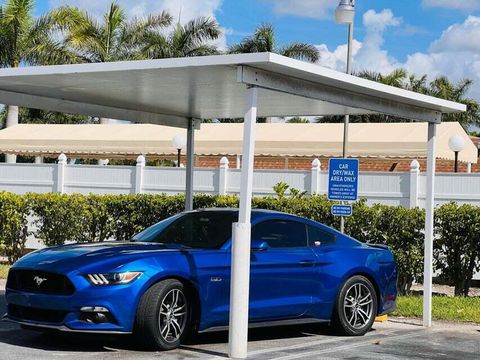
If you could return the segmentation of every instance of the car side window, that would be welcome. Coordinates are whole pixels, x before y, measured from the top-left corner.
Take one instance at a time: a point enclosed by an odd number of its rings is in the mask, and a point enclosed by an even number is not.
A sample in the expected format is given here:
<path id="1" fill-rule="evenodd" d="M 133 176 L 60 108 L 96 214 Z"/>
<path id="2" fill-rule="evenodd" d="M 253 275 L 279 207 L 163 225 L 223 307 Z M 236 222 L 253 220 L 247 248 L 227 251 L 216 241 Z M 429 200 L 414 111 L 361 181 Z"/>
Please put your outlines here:
<path id="1" fill-rule="evenodd" d="M 274 248 L 308 247 L 308 243 L 305 224 L 293 221 L 277 220 L 268 220 L 259 223 L 254 226 L 252 230 L 252 239 L 264 241 L 268 243 L 269 247 Z"/>
<path id="2" fill-rule="evenodd" d="M 335 234 L 329 232 L 313 226 L 307 225 L 308 231 L 308 240 L 309 246 L 315 246 L 313 247 L 324 246 L 333 245 L 335 242 L 336 238 Z"/>

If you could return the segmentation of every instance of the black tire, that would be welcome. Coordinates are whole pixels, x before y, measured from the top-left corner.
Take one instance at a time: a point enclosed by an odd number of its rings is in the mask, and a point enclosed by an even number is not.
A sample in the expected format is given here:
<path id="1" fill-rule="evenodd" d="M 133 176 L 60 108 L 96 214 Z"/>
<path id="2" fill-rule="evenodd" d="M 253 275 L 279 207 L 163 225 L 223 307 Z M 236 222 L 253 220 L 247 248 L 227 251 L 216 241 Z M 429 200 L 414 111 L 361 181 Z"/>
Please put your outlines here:
<path id="1" fill-rule="evenodd" d="M 377 313 L 378 306 L 377 295 L 374 287 L 370 281 L 364 276 L 357 275 L 348 279 L 342 286 L 337 296 L 332 322 L 333 327 L 336 332 L 341 335 L 356 336 L 362 336 L 370 330 L 375 320 Z"/>
<path id="2" fill-rule="evenodd" d="M 177 348 L 187 334 L 189 328 L 190 318 L 190 303 L 184 286 L 180 281 L 173 279 L 168 279 L 155 284 L 144 293 L 138 307 L 135 321 L 134 334 L 140 344 L 149 349 L 156 350 L 171 350 Z"/>

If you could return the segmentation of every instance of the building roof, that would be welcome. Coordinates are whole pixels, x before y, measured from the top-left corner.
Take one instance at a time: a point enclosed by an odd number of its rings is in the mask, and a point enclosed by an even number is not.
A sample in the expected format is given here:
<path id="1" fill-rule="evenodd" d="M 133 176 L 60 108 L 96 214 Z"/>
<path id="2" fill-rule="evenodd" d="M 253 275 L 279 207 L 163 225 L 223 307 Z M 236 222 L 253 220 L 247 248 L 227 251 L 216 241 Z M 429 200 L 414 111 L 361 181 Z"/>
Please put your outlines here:
<path id="1" fill-rule="evenodd" d="M 178 134 L 185 134 L 186 130 L 165 126 L 145 124 L 85 125 L 43 125 L 23 124 L 0 131 L 0 152 L 33 155 L 46 155 L 57 156 L 63 152 L 69 157 L 120 158 L 134 158 L 141 154 L 151 157 L 177 153 L 172 144 L 172 138 Z M 275 156 L 315 156 L 338 157 L 342 155 L 343 124 L 257 124 L 255 154 Z M 355 157 L 393 157 L 422 158 L 426 157 L 427 123 L 374 123 L 359 124 L 355 123 L 350 125 L 349 144 L 349 155 Z M 196 131 L 195 140 L 195 154 L 200 155 L 234 155 L 242 153 L 243 124 L 229 123 L 225 124 L 202 124 L 201 129 Z M 458 155 L 461 162 L 477 163 L 477 149 L 459 123 L 450 122 L 437 125 L 437 158 L 455 159 L 448 146 L 450 136 L 457 134 L 465 138 L 466 148 Z"/>
<path id="2" fill-rule="evenodd" d="M 316 65 L 269 53 L 256 53 L 138 61 L 13 68 L 0 69 L 0 103 L 72 113 L 181 127 L 187 127 L 188 118 L 208 119 L 244 117 L 247 86 L 259 87 L 258 106 L 258 116 L 289 116 L 363 114 L 378 112 L 423 121 L 440 122 L 442 113 L 460 112 L 467 110 L 465 105 L 416 93 L 345 74 Z"/>

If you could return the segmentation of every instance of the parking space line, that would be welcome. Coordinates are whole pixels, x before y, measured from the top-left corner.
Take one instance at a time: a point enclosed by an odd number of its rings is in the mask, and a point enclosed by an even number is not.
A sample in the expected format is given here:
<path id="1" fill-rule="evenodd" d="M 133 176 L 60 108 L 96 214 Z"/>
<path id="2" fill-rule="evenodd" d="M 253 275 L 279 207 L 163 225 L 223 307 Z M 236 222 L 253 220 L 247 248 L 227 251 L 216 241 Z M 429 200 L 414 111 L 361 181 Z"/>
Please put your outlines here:
<path id="1" fill-rule="evenodd" d="M 302 343 L 288 346 L 281 347 L 273 349 L 268 349 L 260 350 L 249 352 L 249 355 L 254 355 L 267 354 L 273 352 L 292 350 L 312 346 L 331 343 L 333 342 L 337 342 L 342 340 L 349 339 L 349 337 L 337 337 L 315 341 Z M 394 330 L 390 330 L 381 334 L 384 335 L 390 334 L 395 332 Z M 372 333 L 365 336 L 366 337 L 378 336 L 379 334 Z"/>
<path id="2" fill-rule="evenodd" d="M 333 343 L 346 340 L 352 337 L 335 337 L 331 338 L 314 341 L 301 343 L 288 346 L 278 347 L 248 352 L 249 357 L 262 355 L 266 355 L 285 351 L 306 348 L 313 346 L 321 345 L 326 344 Z M 377 338 L 384 335 L 389 335 L 398 332 L 398 330 L 391 330 L 383 332 L 380 334 L 373 332 L 366 334 L 363 338 Z M 225 356 L 214 356 L 208 359 L 210 360 L 225 359 Z"/>
<path id="3" fill-rule="evenodd" d="M 298 359 L 309 356 L 316 355 L 320 355 L 330 353 L 336 351 L 342 351 L 356 348 L 370 345 L 374 345 L 370 342 L 361 342 L 353 344 L 334 347 L 327 349 L 306 352 L 280 357 L 276 357 L 275 360 L 285 360 Z M 412 337 L 417 336 L 417 332 L 419 332 L 422 330 L 417 330 L 412 333 L 385 338 L 384 341 L 398 340 Z"/>

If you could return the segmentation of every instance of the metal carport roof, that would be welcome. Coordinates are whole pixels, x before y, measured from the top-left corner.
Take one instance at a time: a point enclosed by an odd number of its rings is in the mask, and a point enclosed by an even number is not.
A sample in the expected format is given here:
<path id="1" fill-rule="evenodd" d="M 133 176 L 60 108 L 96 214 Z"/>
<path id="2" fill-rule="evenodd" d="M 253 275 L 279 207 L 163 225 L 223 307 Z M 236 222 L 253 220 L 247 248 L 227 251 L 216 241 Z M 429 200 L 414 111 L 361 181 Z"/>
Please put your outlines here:
<path id="1" fill-rule="evenodd" d="M 427 121 L 440 121 L 440 112 L 465 111 L 465 105 L 431 97 L 348 75 L 322 67 L 270 53 L 260 53 L 122 62 L 0 69 L 0 103 L 119 119 L 186 127 L 185 118 L 235 118 L 244 116 L 245 84 L 258 86 L 259 116 L 322 115 L 365 114 L 372 112 L 380 112 Z"/>
<path id="2" fill-rule="evenodd" d="M 433 255 L 433 222 L 436 126 L 441 122 L 441 114 L 465 111 L 466 106 L 369 81 L 303 62 L 268 53 L 249 54 L 109 63 L 20 68 L 0 70 L 0 103 L 67 112 L 183 127 L 188 129 L 187 150 L 188 154 L 186 184 L 187 209 L 192 206 L 194 118 L 244 117 L 243 138 L 243 158 L 240 195 L 239 222 L 232 225 L 232 265 L 230 303 L 229 355 L 233 358 L 247 358 L 247 345 L 250 262 L 251 206 L 255 136 L 255 123 L 258 116 L 325 115 L 361 114 L 376 112 L 428 122 L 428 146 L 425 233 L 424 295 L 423 312 L 425 326 L 431 326 Z"/>

